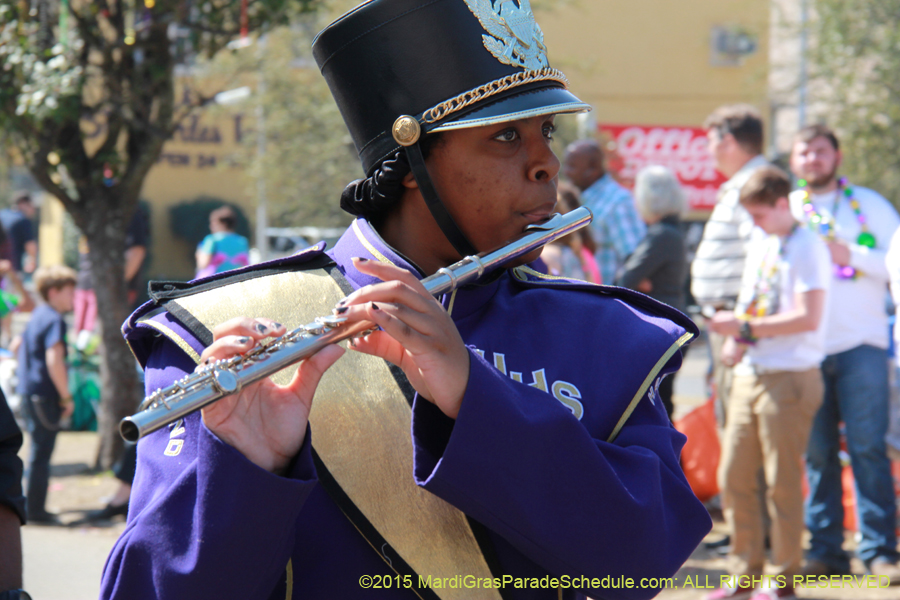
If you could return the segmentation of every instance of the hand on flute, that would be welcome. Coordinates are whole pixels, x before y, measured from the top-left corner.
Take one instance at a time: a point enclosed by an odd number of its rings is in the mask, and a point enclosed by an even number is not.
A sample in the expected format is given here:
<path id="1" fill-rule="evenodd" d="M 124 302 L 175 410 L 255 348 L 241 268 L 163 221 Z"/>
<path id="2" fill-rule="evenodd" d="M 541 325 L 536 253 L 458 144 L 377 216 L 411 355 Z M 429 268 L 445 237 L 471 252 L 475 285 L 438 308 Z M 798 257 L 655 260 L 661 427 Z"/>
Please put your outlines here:
<path id="1" fill-rule="evenodd" d="M 239 393 L 228 396 L 203 408 L 201 415 L 206 426 L 222 440 L 238 450 L 253 463 L 273 473 L 283 474 L 303 444 L 312 400 L 322 374 L 343 354 L 344 349 L 331 344 L 300 363 L 294 378 L 287 386 L 279 386 L 267 378 L 245 387 Z M 268 337 L 277 337 L 286 333 L 284 326 L 267 319 L 252 319 L 239 316 L 216 327 L 213 331 L 214 341 L 201 355 L 201 365 L 211 361 L 227 359 L 249 351 L 262 340 Z"/>
<path id="2" fill-rule="evenodd" d="M 469 354 L 455 325 L 443 306 L 432 296 L 412 273 L 393 265 L 362 259 L 354 259 L 354 265 L 360 272 L 377 277 L 384 282 L 363 287 L 351 294 L 337 306 L 336 312 L 350 321 L 371 321 L 382 328 L 355 342 L 353 349 L 382 358 L 400 367 L 420 396 L 437 405 L 446 416 L 456 419 L 467 386 L 469 374 Z"/>

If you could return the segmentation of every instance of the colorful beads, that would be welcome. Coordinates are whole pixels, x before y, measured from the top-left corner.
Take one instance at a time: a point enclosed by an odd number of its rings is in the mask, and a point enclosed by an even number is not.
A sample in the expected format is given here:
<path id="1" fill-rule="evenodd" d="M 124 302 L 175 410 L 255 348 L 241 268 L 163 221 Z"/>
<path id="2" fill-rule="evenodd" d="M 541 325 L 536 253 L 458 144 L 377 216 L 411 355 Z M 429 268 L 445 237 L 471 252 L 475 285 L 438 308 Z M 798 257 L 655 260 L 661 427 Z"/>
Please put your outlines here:
<path id="1" fill-rule="evenodd" d="M 803 209 L 806 215 L 811 229 L 827 240 L 835 240 L 835 221 L 841 198 L 846 197 L 860 226 L 861 231 L 856 241 L 857 245 L 872 248 L 876 248 L 876 237 L 868 230 L 866 217 L 862 214 L 860 202 L 854 197 L 853 188 L 847 185 L 847 177 L 840 177 L 838 181 L 838 187 L 834 206 L 830 219 L 826 219 L 816 211 L 812 203 L 810 194 L 808 189 L 804 189 L 802 193 Z M 835 276 L 841 279 L 855 279 L 860 273 L 851 266 L 844 266 L 834 265 Z M 808 182 L 800 178 L 797 183 L 802 187 L 806 187 Z"/>
<path id="2" fill-rule="evenodd" d="M 873 234 L 867 231 L 864 231 L 858 236 L 857 241 L 858 245 L 870 248 L 876 248 L 876 240 Z"/>
<path id="3" fill-rule="evenodd" d="M 843 279 L 854 279 L 857 274 L 856 270 L 850 266 L 845 266 L 835 265 L 835 274 L 838 278 Z"/>

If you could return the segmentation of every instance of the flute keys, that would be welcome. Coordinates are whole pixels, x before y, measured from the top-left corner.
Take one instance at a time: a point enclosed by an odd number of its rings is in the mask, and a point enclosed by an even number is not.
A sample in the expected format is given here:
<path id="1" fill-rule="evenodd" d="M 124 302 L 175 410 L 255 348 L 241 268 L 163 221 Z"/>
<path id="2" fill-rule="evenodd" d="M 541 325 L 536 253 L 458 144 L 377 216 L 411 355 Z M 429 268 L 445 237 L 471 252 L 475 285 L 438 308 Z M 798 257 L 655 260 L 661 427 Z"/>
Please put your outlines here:
<path id="1" fill-rule="evenodd" d="M 238 391 L 240 387 L 240 384 L 235 374 L 227 370 L 217 370 L 214 375 L 214 382 L 219 391 L 225 394 L 232 394 Z"/>
<path id="2" fill-rule="evenodd" d="M 343 324 L 347 321 L 347 317 L 339 316 L 333 316 L 316 317 L 316 322 L 325 327 L 331 329 Z"/>
<path id="3" fill-rule="evenodd" d="M 319 335 L 324 332 L 325 326 L 316 322 L 314 322 L 303 326 L 305 333 L 312 336 Z"/>

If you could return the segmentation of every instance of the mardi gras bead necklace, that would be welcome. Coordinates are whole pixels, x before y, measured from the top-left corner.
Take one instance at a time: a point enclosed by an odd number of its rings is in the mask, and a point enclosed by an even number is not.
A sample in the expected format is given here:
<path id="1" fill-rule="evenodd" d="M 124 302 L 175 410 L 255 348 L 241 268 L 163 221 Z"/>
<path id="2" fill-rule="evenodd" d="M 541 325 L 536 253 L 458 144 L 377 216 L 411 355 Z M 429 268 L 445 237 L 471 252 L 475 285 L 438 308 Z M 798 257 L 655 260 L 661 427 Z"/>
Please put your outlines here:
<path id="1" fill-rule="evenodd" d="M 827 240 L 831 241 L 835 239 L 836 229 L 836 216 L 842 197 L 846 197 L 860 226 L 860 233 L 855 241 L 858 245 L 870 248 L 875 248 L 876 240 L 873 234 L 869 231 L 865 215 L 862 213 L 859 201 L 854 197 L 853 188 L 847 186 L 847 177 L 841 177 L 838 181 L 835 200 L 830 219 L 825 218 L 816 211 L 812 203 L 811 196 L 807 187 L 807 181 L 803 179 L 798 180 L 798 185 L 803 188 L 802 193 L 803 209 L 811 229 Z M 835 273 L 837 277 L 844 279 L 855 279 L 860 273 L 850 265 L 835 265 Z"/>
<path id="2" fill-rule="evenodd" d="M 736 338 L 738 342 L 747 345 L 754 345 L 757 340 L 752 334 L 752 330 L 749 326 L 749 320 L 755 317 L 760 317 L 776 313 L 779 307 L 779 292 L 778 279 L 781 265 L 783 261 L 787 244 L 799 226 L 795 223 L 789 233 L 782 240 L 775 235 L 770 235 L 767 241 L 768 247 L 765 255 L 758 268 L 752 297 L 747 306 L 738 317 L 742 322 L 740 335 Z"/>
<path id="3" fill-rule="evenodd" d="M 745 311 L 746 317 L 759 317 L 774 314 L 778 309 L 778 295 L 777 284 L 780 267 L 783 261 L 787 244 L 798 227 L 795 223 L 788 235 L 781 239 L 772 234 L 767 241 L 768 247 L 765 256 L 758 267 L 753 296 Z"/>

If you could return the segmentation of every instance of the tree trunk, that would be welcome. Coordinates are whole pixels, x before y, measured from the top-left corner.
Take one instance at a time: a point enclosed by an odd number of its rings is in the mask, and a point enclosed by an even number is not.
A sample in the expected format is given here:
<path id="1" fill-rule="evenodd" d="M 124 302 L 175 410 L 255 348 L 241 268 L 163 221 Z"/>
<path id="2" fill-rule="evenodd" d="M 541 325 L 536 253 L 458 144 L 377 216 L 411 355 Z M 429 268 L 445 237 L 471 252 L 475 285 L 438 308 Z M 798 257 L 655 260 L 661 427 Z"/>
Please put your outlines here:
<path id="1" fill-rule="evenodd" d="M 101 397 L 98 427 L 100 438 L 96 466 L 102 469 L 109 469 L 120 456 L 124 443 L 118 431 L 118 424 L 121 419 L 133 414 L 142 397 L 134 358 L 123 340 L 120 329 L 130 311 L 124 276 L 124 257 L 126 232 L 134 205 L 121 198 L 110 201 L 91 203 L 95 207 L 102 204 L 106 207 L 105 219 L 91 219 L 83 225 L 90 230 L 83 230 L 88 237 L 94 291 L 97 299 L 99 332 L 101 341 L 100 356 Z"/>

